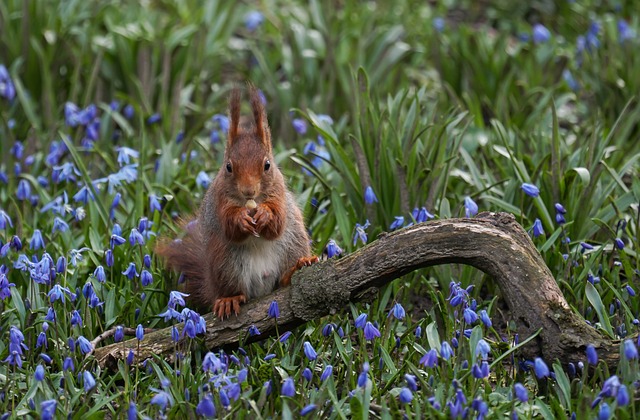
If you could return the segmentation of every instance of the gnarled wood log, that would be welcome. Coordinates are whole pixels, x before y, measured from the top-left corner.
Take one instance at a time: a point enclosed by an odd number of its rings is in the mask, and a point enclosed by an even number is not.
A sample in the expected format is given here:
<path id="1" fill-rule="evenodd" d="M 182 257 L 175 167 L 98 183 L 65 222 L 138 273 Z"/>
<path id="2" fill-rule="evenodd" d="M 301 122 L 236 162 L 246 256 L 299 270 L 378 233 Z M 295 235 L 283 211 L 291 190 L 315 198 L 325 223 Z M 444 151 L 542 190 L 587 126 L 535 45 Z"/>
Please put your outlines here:
<path id="1" fill-rule="evenodd" d="M 436 265 L 456 263 L 471 265 L 483 271 L 496 281 L 519 329 L 520 337 L 524 339 L 541 329 L 540 335 L 522 350 L 525 357 L 540 356 L 550 362 L 558 359 L 564 363 L 583 360 L 586 346 L 591 343 L 598 349 L 600 358 L 613 367 L 619 359 L 619 342 L 605 338 L 569 307 L 550 271 L 527 234 L 509 213 L 481 213 L 477 218 L 440 220 L 419 224 L 384 235 L 350 255 L 340 259 L 332 259 L 302 270 L 295 275 L 292 286 L 280 289 L 269 295 L 244 305 L 240 315 L 223 321 L 218 320 L 211 314 L 204 315 L 208 328 L 203 340 L 210 349 L 236 343 L 242 339 L 252 341 L 275 334 L 275 320 L 267 316 L 269 304 L 275 299 L 279 304 L 280 316 L 277 320 L 280 332 L 340 310 L 347 304 L 365 298 L 381 286 L 414 270 Z M 138 342 L 134 339 L 96 349 L 94 355 L 101 366 L 113 367 L 133 349 L 139 362 L 156 354 L 170 360 L 176 349 L 171 337 L 170 327 L 147 334 L 138 349 Z M 258 337 L 248 337 L 248 328 L 254 324 L 262 334 Z"/>

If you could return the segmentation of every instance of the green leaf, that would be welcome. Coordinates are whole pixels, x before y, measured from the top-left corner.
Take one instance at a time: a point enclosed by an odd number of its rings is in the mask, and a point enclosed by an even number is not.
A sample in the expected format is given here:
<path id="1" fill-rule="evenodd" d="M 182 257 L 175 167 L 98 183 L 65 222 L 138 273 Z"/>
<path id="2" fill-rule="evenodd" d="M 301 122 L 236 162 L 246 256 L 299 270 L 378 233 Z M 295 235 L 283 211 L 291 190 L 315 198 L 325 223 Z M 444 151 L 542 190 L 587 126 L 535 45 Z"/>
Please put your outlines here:
<path id="1" fill-rule="evenodd" d="M 604 306 L 598 291 L 591 282 L 586 282 L 585 287 L 585 293 L 588 300 L 596 312 L 599 319 L 601 325 L 605 332 L 613 339 L 614 337 L 613 329 L 612 329 L 607 312 Z"/>
<path id="2" fill-rule="evenodd" d="M 435 321 L 433 321 L 425 328 L 425 332 L 429 345 L 431 349 L 435 349 L 439 352 L 441 347 L 441 343 L 437 329 L 437 325 Z"/>
<path id="3" fill-rule="evenodd" d="M 570 412 L 571 412 L 571 388 L 570 381 L 562 366 L 560 362 L 556 361 L 553 365 L 553 368 L 556 376 L 556 380 L 559 388 L 561 392 L 562 402 L 563 408 Z"/>

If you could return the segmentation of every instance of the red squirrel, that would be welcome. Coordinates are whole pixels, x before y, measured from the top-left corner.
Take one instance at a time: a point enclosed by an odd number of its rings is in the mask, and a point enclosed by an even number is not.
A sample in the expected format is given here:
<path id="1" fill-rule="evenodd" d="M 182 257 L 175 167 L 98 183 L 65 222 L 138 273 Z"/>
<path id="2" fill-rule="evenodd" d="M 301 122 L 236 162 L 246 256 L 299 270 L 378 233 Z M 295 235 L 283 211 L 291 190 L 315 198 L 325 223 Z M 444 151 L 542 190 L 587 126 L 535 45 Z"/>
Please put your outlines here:
<path id="1" fill-rule="evenodd" d="M 311 254 L 310 239 L 294 196 L 287 188 L 282 174 L 276 165 L 273 155 L 271 135 L 262 101 L 255 87 L 249 83 L 248 90 L 254 119 L 240 116 L 241 92 L 236 86 L 231 93 L 229 104 L 229 128 L 222 166 L 208 189 L 195 219 L 180 224 L 184 233 L 181 239 L 160 242 L 155 251 L 165 258 L 168 267 L 182 273 L 185 278 L 189 300 L 200 308 L 212 305 L 214 313 L 220 318 L 229 317 L 232 311 L 237 315 L 241 304 L 250 299 L 268 294 L 278 286 L 288 286 L 295 271 L 318 261 L 318 257 Z"/>

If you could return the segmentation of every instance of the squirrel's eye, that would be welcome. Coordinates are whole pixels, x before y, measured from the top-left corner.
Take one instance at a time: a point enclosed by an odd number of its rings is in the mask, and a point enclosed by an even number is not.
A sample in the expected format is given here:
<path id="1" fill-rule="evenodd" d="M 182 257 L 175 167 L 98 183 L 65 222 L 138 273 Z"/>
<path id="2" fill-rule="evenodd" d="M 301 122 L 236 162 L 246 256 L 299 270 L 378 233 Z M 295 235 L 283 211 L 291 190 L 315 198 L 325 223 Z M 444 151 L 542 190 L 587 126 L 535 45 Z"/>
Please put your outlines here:
<path id="1" fill-rule="evenodd" d="M 266 160 L 264 166 L 264 171 L 268 171 L 269 170 L 271 165 L 270 166 L 270 161 L 268 160 Z"/>
<path id="2" fill-rule="evenodd" d="M 228 173 L 232 173 L 232 167 L 231 162 L 227 162 L 226 167 L 226 169 Z"/>

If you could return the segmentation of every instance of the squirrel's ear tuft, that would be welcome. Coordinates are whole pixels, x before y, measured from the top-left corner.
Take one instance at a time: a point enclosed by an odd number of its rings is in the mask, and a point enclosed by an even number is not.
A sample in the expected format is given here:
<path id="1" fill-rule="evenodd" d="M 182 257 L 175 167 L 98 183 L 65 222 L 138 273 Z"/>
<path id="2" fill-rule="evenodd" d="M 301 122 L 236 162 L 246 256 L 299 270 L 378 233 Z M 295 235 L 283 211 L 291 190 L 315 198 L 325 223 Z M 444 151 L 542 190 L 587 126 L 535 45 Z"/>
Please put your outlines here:
<path id="1" fill-rule="evenodd" d="M 253 112 L 256 130 L 256 134 L 266 147 L 271 147 L 270 140 L 270 134 L 266 115 L 263 103 L 259 92 L 251 82 L 248 82 L 248 87 L 251 105 Z"/>
<path id="2" fill-rule="evenodd" d="M 241 97 L 241 92 L 238 86 L 234 86 L 234 88 L 232 89 L 229 101 L 229 120 L 228 143 L 232 143 L 230 142 L 237 137 L 240 117 Z"/>

